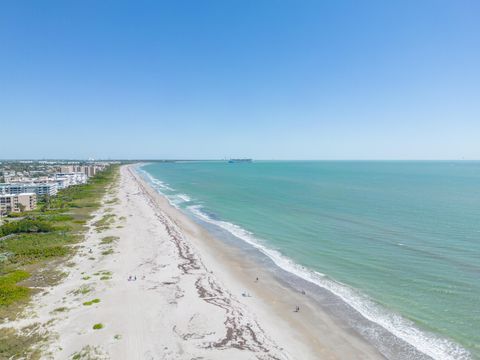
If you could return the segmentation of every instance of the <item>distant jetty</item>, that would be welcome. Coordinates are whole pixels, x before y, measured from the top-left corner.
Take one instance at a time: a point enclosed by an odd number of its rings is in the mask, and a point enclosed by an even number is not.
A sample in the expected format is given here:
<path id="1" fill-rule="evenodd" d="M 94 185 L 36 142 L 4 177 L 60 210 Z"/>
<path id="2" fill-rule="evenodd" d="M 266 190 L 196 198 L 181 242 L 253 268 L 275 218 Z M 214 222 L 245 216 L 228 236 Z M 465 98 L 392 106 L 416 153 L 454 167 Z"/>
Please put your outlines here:
<path id="1" fill-rule="evenodd" d="M 238 163 L 246 162 L 250 162 L 254 161 L 250 158 L 240 158 L 238 159 L 231 159 L 227 162 L 230 163 Z"/>

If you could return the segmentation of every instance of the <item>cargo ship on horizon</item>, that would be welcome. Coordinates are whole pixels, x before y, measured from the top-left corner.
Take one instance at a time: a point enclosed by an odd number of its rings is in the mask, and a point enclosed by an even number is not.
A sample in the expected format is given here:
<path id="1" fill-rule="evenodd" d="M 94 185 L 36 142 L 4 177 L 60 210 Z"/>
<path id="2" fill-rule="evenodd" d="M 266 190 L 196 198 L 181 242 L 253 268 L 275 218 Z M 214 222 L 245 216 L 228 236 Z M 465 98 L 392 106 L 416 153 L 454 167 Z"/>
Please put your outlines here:
<path id="1" fill-rule="evenodd" d="M 249 162 L 253 162 L 253 159 L 249 158 L 239 158 L 237 159 L 232 159 L 228 160 L 228 163 L 234 163 Z"/>

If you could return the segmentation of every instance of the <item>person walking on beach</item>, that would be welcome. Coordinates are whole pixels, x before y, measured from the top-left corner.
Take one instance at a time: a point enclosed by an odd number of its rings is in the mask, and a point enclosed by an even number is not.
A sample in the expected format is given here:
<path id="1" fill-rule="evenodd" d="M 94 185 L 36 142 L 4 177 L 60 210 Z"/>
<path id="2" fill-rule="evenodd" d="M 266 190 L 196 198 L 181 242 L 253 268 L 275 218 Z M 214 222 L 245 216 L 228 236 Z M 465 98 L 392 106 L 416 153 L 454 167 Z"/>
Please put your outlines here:
<path id="1" fill-rule="evenodd" d="M 300 311 L 300 307 L 298 306 L 297 305 L 294 312 L 299 312 Z"/>

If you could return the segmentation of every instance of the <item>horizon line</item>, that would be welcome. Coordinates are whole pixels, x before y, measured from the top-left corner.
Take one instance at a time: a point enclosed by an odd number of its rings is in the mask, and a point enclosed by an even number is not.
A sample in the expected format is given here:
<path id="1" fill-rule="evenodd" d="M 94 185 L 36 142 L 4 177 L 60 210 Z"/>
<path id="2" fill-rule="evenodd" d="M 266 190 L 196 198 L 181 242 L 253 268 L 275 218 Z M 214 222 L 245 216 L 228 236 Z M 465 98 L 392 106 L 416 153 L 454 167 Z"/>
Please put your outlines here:
<path id="1" fill-rule="evenodd" d="M 172 162 L 179 161 L 227 161 L 232 158 L 178 158 L 140 158 L 136 159 L 118 158 L 100 158 L 96 159 L 76 158 L 0 158 L 0 161 L 83 161 L 87 162 L 110 161 L 146 162 L 151 161 L 162 161 L 166 162 L 168 161 Z M 457 159 L 459 158 L 431 159 L 427 158 L 423 159 L 410 159 L 406 158 L 390 159 L 375 158 L 367 159 L 333 159 L 329 158 L 319 159 L 305 159 L 259 158 L 258 159 L 252 158 L 245 158 L 255 161 L 480 161 L 480 159 Z"/>

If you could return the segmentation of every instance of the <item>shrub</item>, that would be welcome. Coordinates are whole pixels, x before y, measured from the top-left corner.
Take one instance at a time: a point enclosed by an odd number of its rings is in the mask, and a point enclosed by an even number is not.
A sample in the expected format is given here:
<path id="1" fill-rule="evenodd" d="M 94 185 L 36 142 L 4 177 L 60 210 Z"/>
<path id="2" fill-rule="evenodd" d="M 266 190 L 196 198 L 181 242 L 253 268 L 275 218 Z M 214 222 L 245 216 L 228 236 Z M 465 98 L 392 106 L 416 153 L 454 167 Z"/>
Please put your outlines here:
<path id="1" fill-rule="evenodd" d="M 14 212 L 7 214 L 7 217 L 12 218 L 19 218 L 25 216 L 26 214 L 25 212 L 21 212 L 13 213 Z"/>
<path id="2" fill-rule="evenodd" d="M 84 285 L 79 288 L 73 291 L 73 294 L 76 295 L 84 295 L 90 292 L 92 289 L 90 286 Z"/>
<path id="3" fill-rule="evenodd" d="M 66 307 L 60 307 L 53 310 L 55 312 L 64 312 L 68 310 L 68 308 Z"/>
<path id="4" fill-rule="evenodd" d="M 102 251 L 102 252 L 101 254 L 105 256 L 108 255 L 112 254 L 114 253 L 113 249 L 110 249 L 106 250 Z"/>
<path id="5" fill-rule="evenodd" d="M 99 323 L 95 324 L 94 323 L 93 328 L 94 330 L 98 330 L 103 328 L 104 326 L 103 324 Z"/>
<path id="6" fill-rule="evenodd" d="M 115 236 L 106 236 L 101 239 L 101 244 L 103 245 L 110 244 L 119 239 L 119 237 Z"/>
<path id="7" fill-rule="evenodd" d="M 0 236 L 5 236 L 10 234 L 19 233 L 29 233 L 46 232 L 50 232 L 54 230 L 54 227 L 49 223 L 45 221 L 39 220 L 26 219 L 22 219 L 22 220 L 10 222 L 5 224 L 0 227 Z"/>

